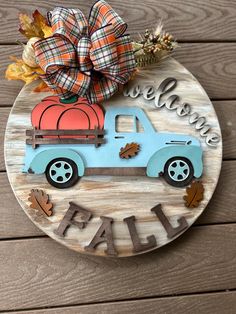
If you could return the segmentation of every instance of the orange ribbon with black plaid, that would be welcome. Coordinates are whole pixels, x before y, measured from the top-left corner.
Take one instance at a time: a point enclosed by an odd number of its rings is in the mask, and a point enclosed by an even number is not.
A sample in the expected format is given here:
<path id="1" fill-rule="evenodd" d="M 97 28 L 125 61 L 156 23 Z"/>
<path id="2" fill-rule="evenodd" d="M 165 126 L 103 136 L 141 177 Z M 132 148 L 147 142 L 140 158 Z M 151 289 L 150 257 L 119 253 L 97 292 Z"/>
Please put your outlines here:
<path id="1" fill-rule="evenodd" d="M 100 0 L 95 3 L 91 9 L 88 21 L 80 10 L 62 8 L 58 7 L 48 14 L 49 23 L 52 25 L 53 36 L 37 41 L 34 46 L 37 60 L 41 68 L 44 70 L 45 74 L 41 76 L 48 86 L 63 98 L 68 98 L 76 94 L 80 96 L 87 97 L 91 103 L 100 102 L 111 97 L 118 89 L 120 84 L 125 84 L 131 77 L 136 67 L 132 46 L 129 35 L 125 34 L 127 26 L 117 13 L 104 0 Z"/>

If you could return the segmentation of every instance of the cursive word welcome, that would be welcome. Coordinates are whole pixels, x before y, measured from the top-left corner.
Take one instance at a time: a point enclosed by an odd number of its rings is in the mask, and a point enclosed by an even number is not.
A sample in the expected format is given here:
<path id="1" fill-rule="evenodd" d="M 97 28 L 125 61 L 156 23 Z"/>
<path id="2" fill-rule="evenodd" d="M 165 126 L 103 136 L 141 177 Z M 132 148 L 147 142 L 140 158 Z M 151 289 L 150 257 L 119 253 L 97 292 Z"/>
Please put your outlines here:
<path id="1" fill-rule="evenodd" d="M 123 95 L 132 98 L 136 98 L 142 95 L 145 100 L 152 101 L 154 102 L 154 106 L 159 109 L 165 106 L 169 110 L 176 110 L 177 116 L 182 117 L 187 116 L 189 124 L 194 126 L 197 131 L 199 131 L 200 136 L 205 138 L 206 144 L 212 147 L 217 146 L 220 140 L 220 135 L 216 133 L 211 131 L 211 126 L 207 122 L 205 117 L 200 115 L 196 112 L 192 112 L 191 105 L 185 102 L 181 103 L 181 99 L 177 94 L 173 94 L 168 97 L 165 101 L 162 100 L 164 95 L 174 90 L 177 85 L 177 79 L 170 77 L 162 81 L 162 82 L 156 90 L 153 85 L 145 85 L 142 89 L 138 84 L 130 87 L 126 86 L 123 91 Z"/>

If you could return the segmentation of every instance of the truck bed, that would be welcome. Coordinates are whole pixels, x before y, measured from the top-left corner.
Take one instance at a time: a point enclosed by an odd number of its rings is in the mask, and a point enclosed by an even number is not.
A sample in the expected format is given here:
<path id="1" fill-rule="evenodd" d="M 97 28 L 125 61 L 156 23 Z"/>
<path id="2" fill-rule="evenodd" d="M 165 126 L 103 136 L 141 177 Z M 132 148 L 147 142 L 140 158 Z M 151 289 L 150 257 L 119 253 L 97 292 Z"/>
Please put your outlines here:
<path id="1" fill-rule="evenodd" d="M 103 129 L 99 129 L 74 129 L 68 130 L 70 129 L 62 130 L 42 130 L 34 129 L 26 130 L 26 138 L 27 136 L 26 143 L 27 145 L 31 145 L 35 149 L 39 145 L 67 144 L 93 144 L 97 147 L 102 144 L 106 142 L 104 138 L 105 131 Z"/>

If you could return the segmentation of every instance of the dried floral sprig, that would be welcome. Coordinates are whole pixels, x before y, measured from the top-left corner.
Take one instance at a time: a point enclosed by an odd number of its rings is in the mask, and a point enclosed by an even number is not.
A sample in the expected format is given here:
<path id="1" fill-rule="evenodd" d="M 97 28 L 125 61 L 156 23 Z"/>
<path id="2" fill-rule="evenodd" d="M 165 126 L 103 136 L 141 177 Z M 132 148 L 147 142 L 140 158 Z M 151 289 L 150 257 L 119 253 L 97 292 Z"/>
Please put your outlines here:
<path id="1" fill-rule="evenodd" d="M 151 31 L 147 29 L 144 34 L 145 35 L 140 35 L 141 40 L 133 43 L 133 47 L 136 61 L 138 67 L 143 67 L 147 65 L 159 62 L 164 58 L 170 55 L 170 54 L 178 45 L 176 41 L 174 40 L 173 36 L 167 33 L 162 30 L 163 28 L 161 22 L 157 27 L 155 31 Z"/>

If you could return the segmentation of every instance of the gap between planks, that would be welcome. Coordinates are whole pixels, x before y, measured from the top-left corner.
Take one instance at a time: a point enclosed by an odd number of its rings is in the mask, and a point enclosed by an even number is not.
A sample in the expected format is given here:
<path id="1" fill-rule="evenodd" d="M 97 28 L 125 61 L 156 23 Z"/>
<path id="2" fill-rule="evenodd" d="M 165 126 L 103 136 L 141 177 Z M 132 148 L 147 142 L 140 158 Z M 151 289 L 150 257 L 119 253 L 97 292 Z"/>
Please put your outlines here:
<path id="1" fill-rule="evenodd" d="M 159 301 L 163 300 L 171 302 L 172 301 L 176 301 L 181 298 L 185 298 L 185 301 L 188 301 L 188 299 L 197 298 L 201 299 L 203 297 L 207 297 L 208 299 L 215 296 L 219 297 L 229 295 L 234 295 L 236 300 L 236 289 L 228 289 L 226 290 L 214 290 L 206 292 L 190 293 L 181 294 L 169 295 L 151 297 L 134 298 L 118 300 L 106 301 L 77 304 L 65 305 L 61 305 L 45 307 L 39 307 L 22 309 L 18 309 L 3 311 L 0 310 L 0 313 L 25 313 L 25 314 L 34 312 L 35 313 L 46 313 L 46 312 L 50 313 L 52 309 L 53 311 L 58 310 L 58 311 L 63 310 L 72 310 L 76 309 L 81 310 L 87 308 L 88 310 L 95 306 L 102 307 L 103 305 L 110 306 L 128 305 L 146 302 L 152 302 Z"/>

